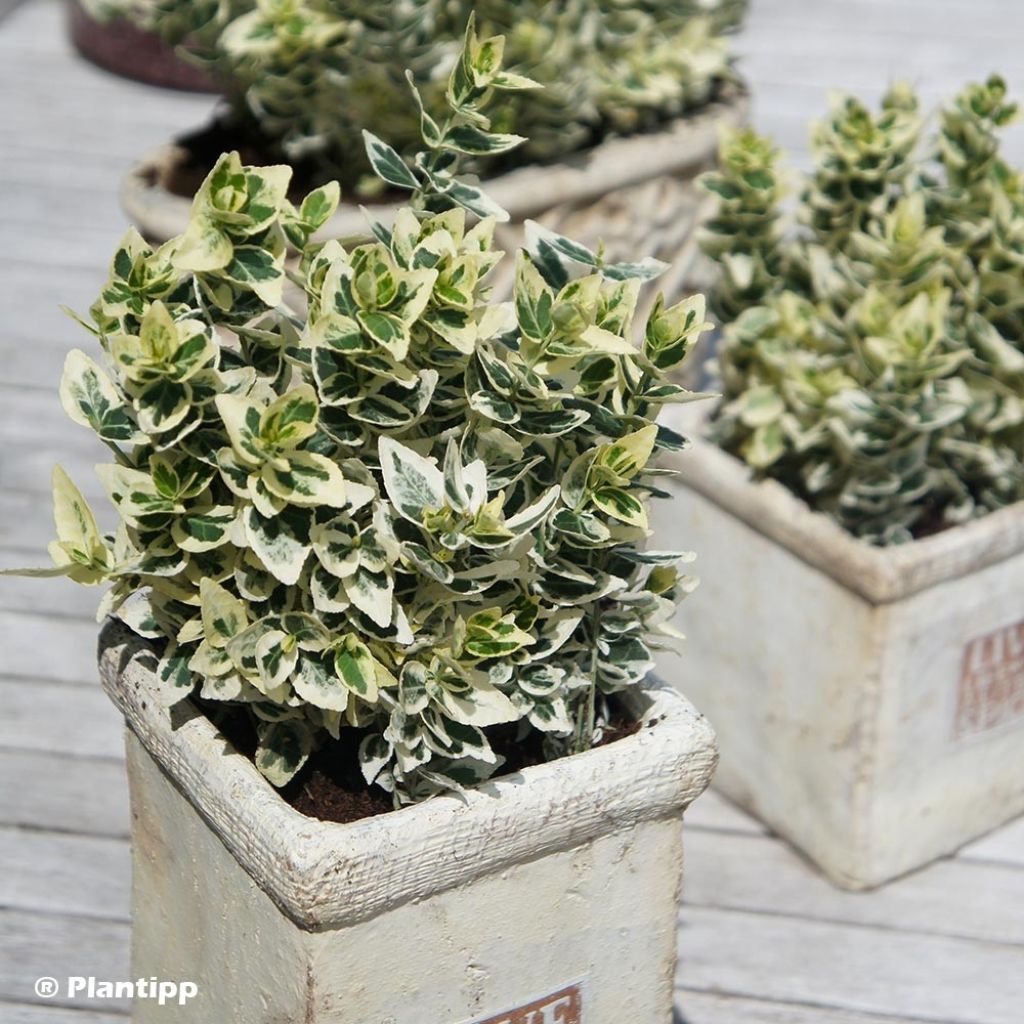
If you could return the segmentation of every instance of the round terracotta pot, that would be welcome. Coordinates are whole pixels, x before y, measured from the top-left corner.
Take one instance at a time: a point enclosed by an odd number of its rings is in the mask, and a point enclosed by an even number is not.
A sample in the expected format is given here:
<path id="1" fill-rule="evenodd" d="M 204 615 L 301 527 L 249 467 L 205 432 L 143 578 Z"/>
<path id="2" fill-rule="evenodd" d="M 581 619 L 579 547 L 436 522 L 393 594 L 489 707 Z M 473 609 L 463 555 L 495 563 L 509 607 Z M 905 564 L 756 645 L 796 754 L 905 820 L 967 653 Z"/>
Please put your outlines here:
<path id="1" fill-rule="evenodd" d="M 186 61 L 155 35 L 138 28 L 125 19 L 116 18 L 106 22 L 98 21 L 88 14 L 79 0 L 72 0 L 69 8 L 70 36 L 77 51 L 94 64 L 120 76 L 158 86 L 190 91 L 215 93 L 220 91 L 212 77 L 201 68 Z"/>

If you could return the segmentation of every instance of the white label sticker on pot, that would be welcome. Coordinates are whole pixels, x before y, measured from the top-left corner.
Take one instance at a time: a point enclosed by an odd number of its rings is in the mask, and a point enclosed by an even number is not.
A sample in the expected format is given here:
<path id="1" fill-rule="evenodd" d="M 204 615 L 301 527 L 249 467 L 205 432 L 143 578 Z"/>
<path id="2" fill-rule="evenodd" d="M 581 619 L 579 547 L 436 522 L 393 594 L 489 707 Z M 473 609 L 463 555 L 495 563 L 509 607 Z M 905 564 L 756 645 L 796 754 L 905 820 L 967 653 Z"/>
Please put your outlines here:
<path id="1" fill-rule="evenodd" d="M 471 1024 L 582 1024 L 582 985 L 577 983 L 568 986 L 552 994 L 536 999 L 525 1005 L 484 1018 L 479 1018 Z"/>
<path id="2" fill-rule="evenodd" d="M 1024 620 L 970 641 L 965 649 L 957 696 L 954 736 L 960 738 L 990 730 L 1017 720 L 1024 721 Z"/>

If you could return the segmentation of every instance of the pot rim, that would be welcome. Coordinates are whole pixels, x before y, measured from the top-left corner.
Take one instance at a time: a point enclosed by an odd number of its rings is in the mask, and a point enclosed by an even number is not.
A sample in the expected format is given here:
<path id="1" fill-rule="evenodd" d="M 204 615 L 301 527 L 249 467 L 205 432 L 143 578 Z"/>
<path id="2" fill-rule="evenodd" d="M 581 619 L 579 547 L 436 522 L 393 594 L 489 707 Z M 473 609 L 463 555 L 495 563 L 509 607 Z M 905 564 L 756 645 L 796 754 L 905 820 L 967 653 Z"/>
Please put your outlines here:
<path id="1" fill-rule="evenodd" d="M 691 489 L 874 605 L 893 603 L 935 586 L 976 572 L 1024 552 L 1024 501 L 904 545 L 878 547 L 847 532 L 825 513 L 814 510 L 784 485 L 773 479 L 752 480 L 747 465 L 706 438 L 706 431 L 715 403 L 708 402 L 693 406 L 678 406 L 665 413 L 663 423 L 688 437 L 692 444 L 678 464 L 674 485 Z"/>
<path id="2" fill-rule="evenodd" d="M 258 886 L 297 924 L 307 930 L 341 927 L 373 917 L 396 906 L 469 883 L 479 877 L 649 821 L 676 816 L 706 788 L 718 759 L 714 735 L 706 719 L 669 686 L 654 680 L 638 693 L 626 694 L 628 704 L 646 723 L 640 731 L 613 743 L 488 782 L 461 795 L 446 795 L 346 825 L 309 818 L 286 803 L 258 772 L 250 759 L 234 750 L 210 719 L 188 699 L 168 710 L 160 696 L 152 648 L 120 621 L 108 618 L 99 637 L 99 667 L 102 684 L 129 727 Z"/>
<path id="3" fill-rule="evenodd" d="M 739 88 L 734 95 L 707 104 L 695 112 L 677 117 L 661 130 L 611 138 L 550 164 L 530 164 L 482 181 L 489 195 L 508 211 L 512 222 L 519 222 L 566 203 L 584 204 L 615 190 L 669 174 L 683 175 L 707 165 L 716 156 L 721 129 L 745 124 L 749 110 L 749 94 Z M 162 242 L 184 232 L 192 200 L 169 193 L 159 182 L 161 168 L 183 150 L 173 141 L 154 148 L 128 170 L 120 185 L 120 203 L 131 221 L 151 240 Z M 330 221 L 316 234 L 315 239 L 362 240 L 370 234 L 367 215 L 360 205 L 343 201 Z M 372 218 L 389 227 L 402 202 L 372 206 Z"/>

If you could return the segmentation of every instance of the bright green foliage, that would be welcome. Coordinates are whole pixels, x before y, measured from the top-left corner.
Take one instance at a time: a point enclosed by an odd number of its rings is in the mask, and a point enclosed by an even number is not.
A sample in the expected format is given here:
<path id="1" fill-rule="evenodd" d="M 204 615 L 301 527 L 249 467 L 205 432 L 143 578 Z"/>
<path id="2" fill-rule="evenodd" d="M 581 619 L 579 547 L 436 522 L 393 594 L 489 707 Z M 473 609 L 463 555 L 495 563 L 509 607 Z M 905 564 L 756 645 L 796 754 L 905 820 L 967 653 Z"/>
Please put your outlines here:
<path id="1" fill-rule="evenodd" d="M 405 156 L 421 138 L 415 112 L 408 108 L 402 69 L 410 69 L 430 111 L 441 106 L 446 74 L 458 54 L 462 30 L 472 12 L 485 34 L 504 34 L 504 65 L 543 84 L 543 90 L 506 98 L 494 128 L 500 133 L 528 135 L 529 140 L 508 162 L 552 161 L 611 132 L 641 132 L 706 103 L 733 76 L 724 32 L 737 25 L 746 0 L 648 0 L 627 4 L 619 0 L 457 0 L 394 0 L 358 3 L 344 0 L 89 0 L 93 11 L 124 14 L 175 44 L 184 42 L 223 81 L 234 121 L 266 139 L 266 152 L 290 163 L 307 161 L 322 178 L 339 176 L 348 188 L 368 169 L 358 158 L 360 127 L 370 123 Z"/>
<path id="2" fill-rule="evenodd" d="M 717 441 L 762 473 L 775 477 L 855 534 L 878 544 L 898 543 L 1024 499 L 1024 176 L 1000 160 L 998 132 L 1016 113 L 998 76 L 967 88 L 941 114 L 937 136 L 920 156 L 921 121 L 915 96 L 904 86 L 892 90 L 876 115 L 853 99 L 841 99 L 814 133 L 815 170 L 806 182 L 797 213 L 801 227 L 781 236 L 776 150 L 747 132 L 724 141 L 722 170 L 705 180 L 720 202 L 704 245 L 725 269 L 714 304 L 727 323 L 719 361 L 725 396 L 713 429 Z"/>
<path id="3" fill-rule="evenodd" d="M 591 746 L 608 717 L 607 696 L 640 683 L 652 665 L 651 647 L 673 634 L 668 620 L 693 582 L 679 572 L 680 553 L 645 551 L 648 498 L 657 493 L 654 454 L 683 447 L 683 439 L 651 422 L 663 404 L 697 397 L 667 381 L 705 326 L 700 298 L 656 309 L 645 325 L 632 323 L 640 283 L 662 269 L 652 261 L 608 266 L 598 254 L 534 226 L 532 252 L 518 252 L 514 303 L 491 303 L 486 278 L 504 255 L 492 249 L 493 216 L 470 224 L 469 203 L 446 162 L 439 192 L 430 147 L 409 165 L 371 135 L 370 154 L 382 173 L 416 188 L 415 202 L 367 244 L 309 243 L 338 203 L 337 186 L 327 186 L 295 208 L 286 198 L 288 170 L 242 166 L 236 154 L 224 155 L 196 197 L 188 231 L 155 251 L 131 231 L 113 259 L 109 281 L 90 312 L 102 359 L 71 352 L 61 388 L 67 412 L 106 441 L 114 460 L 98 472 L 121 521 L 113 536 L 102 536 L 82 495 L 60 470 L 54 480 L 57 531 L 51 571 L 87 584 L 112 584 L 102 608 L 163 645 L 159 671 L 170 703 L 192 695 L 245 708 L 259 731 L 256 765 L 277 786 L 292 778 L 314 749 L 333 740 L 357 745 L 365 774 L 405 802 L 481 780 L 499 767 L 487 730 L 506 722 L 545 732 L 551 756 Z M 440 138 L 451 138 L 484 75 L 500 75 L 500 40 L 478 39 L 470 30 L 466 55 L 450 76 L 453 115 Z M 474 145 L 503 144 L 480 117 Z"/>

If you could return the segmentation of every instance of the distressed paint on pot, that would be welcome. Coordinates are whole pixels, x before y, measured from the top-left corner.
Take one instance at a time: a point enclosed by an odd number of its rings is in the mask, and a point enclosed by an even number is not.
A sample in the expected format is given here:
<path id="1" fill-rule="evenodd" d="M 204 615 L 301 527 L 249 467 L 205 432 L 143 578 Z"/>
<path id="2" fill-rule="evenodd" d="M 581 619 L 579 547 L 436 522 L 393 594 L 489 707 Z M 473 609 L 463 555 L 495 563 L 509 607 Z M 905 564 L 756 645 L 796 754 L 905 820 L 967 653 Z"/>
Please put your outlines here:
<path id="1" fill-rule="evenodd" d="M 671 1015 L 682 844 L 680 814 L 708 783 L 717 754 L 707 722 L 668 688 L 655 684 L 634 699 L 647 725 L 633 737 L 487 784 L 461 798 L 448 796 L 346 826 L 309 819 L 290 808 L 196 708 L 186 702 L 170 714 L 161 704 L 145 645 L 120 625 L 108 624 L 101 639 L 100 669 L 105 688 L 125 716 L 133 817 L 133 974 L 196 980 L 200 994 L 175 1018 L 168 1008 L 135 1007 L 135 1022 L 243 1020 L 250 1024 L 424 1024 L 500 1020 L 577 987 L 579 1024 L 663 1024 Z"/>
<path id="2" fill-rule="evenodd" d="M 752 482 L 744 464 L 703 439 L 704 413 L 677 409 L 668 424 L 695 439 L 673 480 L 674 501 L 655 504 L 656 544 L 697 550 L 701 588 L 687 601 L 685 658 L 671 675 L 707 714 L 718 734 L 722 755 L 716 787 L 807 853 L 837 884 L 850 888 L 872 887 L 938 858 L 1024 811 L 1024 504 L 907 545 L 882 549 L 855 539 L 774 481 Z"/>
<path id="3" fill-rule="evenodd" d="M 678 119 L 663 131 L 613 139 L 552 165 L 530 165 L 484 181 L 488 194 L 510 213 L 510 221 L 496 227 L 497 246 L 509 252 L 524 244 L 524 221 L 531 219 L 591 247 L 603 242 L 610 261 L 631 260 L 641 250 L 669 263 L 671 267 L 656 285 L 668 295 L 678 294 L 706 263 L 695 242 L 695 228 L 710 215 L 712 204 L 696 187 L 695 178 L 716 163 L 720 131 L 746 122 L 749 103 L 744 93 L 728 101 L 711 104 L 698 114 Z M 168 192 L 163 184 L 169 168 L 182 152 L 171 144 L 155 150 L 129 171 L 121 186 L 121 203 L 128 216 L 151 241 L 164 241 L 185 231 L 192 201 Z M 364 241 L 369 235 L 367 216 L 356 204 L 344 203 L 320 233 L 321 238 L 337 238 L 345 242 Z M 513 269 L 500 270 L 491 278 L 496 298 L 507 298 L 513 286 Z M 372 216 L 389 227 L 400 204 L 372 206 Z"/>

